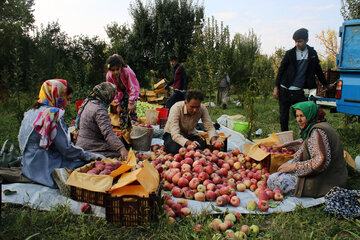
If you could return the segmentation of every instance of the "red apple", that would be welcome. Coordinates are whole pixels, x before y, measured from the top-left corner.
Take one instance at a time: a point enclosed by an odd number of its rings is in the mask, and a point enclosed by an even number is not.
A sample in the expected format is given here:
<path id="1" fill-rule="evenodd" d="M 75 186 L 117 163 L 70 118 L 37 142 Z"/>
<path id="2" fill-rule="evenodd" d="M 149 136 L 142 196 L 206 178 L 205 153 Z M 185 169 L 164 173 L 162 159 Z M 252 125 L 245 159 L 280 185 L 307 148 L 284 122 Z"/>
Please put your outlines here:
<path id="1" fill-rule="evenodd" d="M 219 206 L 225 206 L 227 204 L 227 200 L 222 196 L 218 196 L 220 197 L 217 197 L 216 201 L 216 205 Z"/>
<path id="2" fill-rule="evenodd" d="M 191 190 L 189 190 L 184 193 L 185 198 L 190 200 L 194 199 L 194 192 Z"/>
<path id="3" fill-rule="evenodd" d="M 91 211 L 91 205 L 88 203 L 83 203 L 81 206 L 81 212 L 85 213 L 86 214 L 90 213 Z"/>
<path id="4" fill-rule="evenodd" d="M 246 185 L 243 183 L 239 183 L 238 185 L 237 183 L 236 189 L 237 187 L 237 191 L 242 192 L 244 192 L 246 189 Z"/>
<path id="5" fill-rule="evenodd" d="M 196 201 L 203 201 L 201 202 L 205 201 L 205 196 L 204 192 L 198 192 L 196 193 L 195 193 L 194 197 Z"/>
<path id="6" fill-rule="evenodd" d="M 207 201 L 215 201 L 216 197 L 216 195 L 214 191 L 208 190 L 210 191 L 206 191 L 205 197 Z"/>
<path id="7" fill-rule="evenodd" d="M 269 207 L 269 206 L 266 200 L 260 200 L 257 204 L 258 209 L 261 211 L 268 211 Z"/>
<path id="8" fill-rule="evenodd" d="M 230 204 L 235 207 L 238 207 L 240 204 L 240 198 L 236 196 L 232 196 L 234 197 L 231 197 Z"/>
<path id="9" fill-rule="evenodd" d="M 192 178 L 190 182 L 189 183 L 189 187 L 193 189 L 196 189 L 198 186 L 200 182 L 198 178 Z"/>
<path id="10" fill-rule="evenodd" d="M 281 194 L 283 193 L 277 192 L 275 193 L 274 194 L 274 200 L 278 201 L 282 201 L 284 198 L 285 197 Z"/>
<path id="11" fill-rule="evenodd" d="M 188 186 L 189 182 L 185 177 L 180 177 L 180 180 L 179 178 L 177 185 L 178 183 L 178 186 L 182 188 L 183 187 L 184 187 Z"/>
<path id="12" fill-rule="evenodd" d="M 261 190 L 260 192 L 259 190 L 258 197 L 260 201 L 262 200 L 267 201 L 269 197 L 268 196 L 265 191 Z"/>
<path id="13" fill-rule="evenodd" d="M 173 188 L 171 192 L 173 196 L 178 198 L 182 197 L 183 193 L 183 190 L 180 188 L 176 186 L 174 187 Z"/>
<path id="14" fill-rule="evenodd" d="M 209 174 L 205 172 L 200 172 L 198 177 L 201 182 L 202 182 L 209 178 Z"/>

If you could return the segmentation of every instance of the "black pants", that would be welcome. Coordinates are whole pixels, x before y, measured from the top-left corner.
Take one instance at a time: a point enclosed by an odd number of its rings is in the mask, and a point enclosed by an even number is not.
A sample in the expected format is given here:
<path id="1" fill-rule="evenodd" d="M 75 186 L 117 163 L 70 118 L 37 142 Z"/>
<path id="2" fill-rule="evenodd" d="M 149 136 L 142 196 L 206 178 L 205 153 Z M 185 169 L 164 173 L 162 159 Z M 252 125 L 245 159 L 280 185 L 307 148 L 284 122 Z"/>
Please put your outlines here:
<path id="1" fill-rule="evenodd" d="M 177 102 L 185 100 L 185 93 L 178 91 L 174 90 L 174 91 L 167 101 L 166 104 L 166 108 L 169 109 Z"/>
<path id="2" fill-rule="evenodd" d="M 296 103 L 300 102 L 307 101 L 303 90 L 290 90 L 280 87 L 279 88 L 279 109 L 280 117 L 281 131 L 288 131 L 289 111 L 291 106 Z"/>
<path id="3" fill-rule="evenodd" d="M 163 137 L 165 148 L 166 153 L 171 153 L 175 155 L 175 154 L 179 153 L 179 149 L 182 147 L 184 147 L 177 143 L 172 140 L 171 136 L 172 135 L 168 133 L 164 133 Z M 205 150 L 205 143 L 203 139 L 199 136 L 197 135 L 195 135 L 188 138 L 191 141 L 197 141 L 200 145 L 197 149 Z"/>

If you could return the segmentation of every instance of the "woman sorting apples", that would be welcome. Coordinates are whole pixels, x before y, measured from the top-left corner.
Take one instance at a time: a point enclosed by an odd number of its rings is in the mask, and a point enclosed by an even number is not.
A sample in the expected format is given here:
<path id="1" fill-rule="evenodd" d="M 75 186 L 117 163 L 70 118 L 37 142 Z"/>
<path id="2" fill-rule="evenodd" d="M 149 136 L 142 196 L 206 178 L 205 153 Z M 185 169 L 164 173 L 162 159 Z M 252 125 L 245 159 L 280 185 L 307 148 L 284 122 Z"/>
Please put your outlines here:
<path id="1" fill-rule="evenodd" d="M 140 90 L 140 86 L 135 74 L 130 67 L 126 64 L 121 56 L 115 54 L 106 59 L 106 66 L 108 70 L 106 77 L 106 81 L 115 84 L 117 89 L 117 92 L 115 96 L 114 101 L 119 118 L 120 129 L 128 129 L 131 125 L 131 120 L 137 121 L 136 106 L 136 102 L 139 96 Z"/>
<path id="2" fill-rule="evenodd" d="M 346 163 L 344 159 L 343 146 L 341 141 L 335 129 L 324 118 L 325 114 L 315 103 L 307 101 L 298 103 L 292 106 L 292 110 L 301 129 L 301 136 L 302 140 L 292 142 L 284 145 L 285 148 L 297 150 L 293 159 L 283 164 L 279 167 L 277 172 L 269 176 L 268 182 L 268 186 L 273 189 L 279 189 L 285 194 L 289 194 L 298 197 L 306 196 L 307 197 L 323 197 L 329 190 L 335 186 L 346 187 L 347 172 Z"/>
<path id="3" fill-rule="evenodd" d="M 124 145 L 112 129 L 111 122 L 107 109 L 109 105 L 113 100 L 117 90 L 114 84 L 107 82 L 103 82 L 102 84 L 96 85 L 90 94 L 83 102 L 78 112 L 75 124 L 75 133 L 78 133 L 76 145 L 81 147 L 89 151 L 101 154 L 107 157 L 122 157 L 122 159 L 127 159 L 127 155 L 128 153 Z"/>
<path id="4" fill-rule="evenodd" d="M 42 85 L 39 94 L 39 98 L 30 109 L 24 114 L 24 118 L 21 125 L 18 137 L 20 150 L 22 155 L 22 173 L 28 178 L 36 182 L 53 188 L 57 187 L 51 175 L 55 168 L 64 168 L 73 169 L 84 165 L 86 161 L 95 160 L 102 156 L 85 151 L 81 148 L 74 146 L 70 139 L 68 129 L 64 119 L 65 108 L 69 106 L 73 91 L 70 85 L 66 80 L 58 79 L 46 80 Z"/>

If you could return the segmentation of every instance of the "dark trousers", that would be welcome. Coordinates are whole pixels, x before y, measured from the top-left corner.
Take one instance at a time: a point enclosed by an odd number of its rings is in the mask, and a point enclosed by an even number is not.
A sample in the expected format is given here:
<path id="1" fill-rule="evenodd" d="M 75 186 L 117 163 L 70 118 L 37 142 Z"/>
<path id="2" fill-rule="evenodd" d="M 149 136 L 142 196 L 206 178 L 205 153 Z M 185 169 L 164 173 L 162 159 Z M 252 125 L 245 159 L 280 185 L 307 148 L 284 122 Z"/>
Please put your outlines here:
<path id="1" fill-rule="evenodd" d="M 307 101 L 303 90 L 289 90 L 282 87 L 279 87 L 279 109 L 280 117 L 281 131 L 288 131 L 289 111 L 291 106 L 296 103 L 300 102 Z"/>
<path id="2" fill-rule="evenodd" d="M 166 153 L 171 153 L 174 155 L 178 153 L 179 153 L 179 149 L 182 147 L 184 147 L 177 143 L 172 140 L 171 136 L 172 135 L 168 133 L 164 133 L 163 137 L 165 148 Z M 195 135 L 188 138 L 191 141 L 195 141 L 199 142 L 200 146 L 197 149 L 205 150 L 205 143 L 203 139 L 200 136 L 196 135 Z"/>
<path id="3" fill-rule="evenodd" d="M 174 90 L 174 91 L 167 101 L 166 104 L 166 108 L 169 109 L 177 102 L 185 100 L 185 93 L 178 91 Z"/>

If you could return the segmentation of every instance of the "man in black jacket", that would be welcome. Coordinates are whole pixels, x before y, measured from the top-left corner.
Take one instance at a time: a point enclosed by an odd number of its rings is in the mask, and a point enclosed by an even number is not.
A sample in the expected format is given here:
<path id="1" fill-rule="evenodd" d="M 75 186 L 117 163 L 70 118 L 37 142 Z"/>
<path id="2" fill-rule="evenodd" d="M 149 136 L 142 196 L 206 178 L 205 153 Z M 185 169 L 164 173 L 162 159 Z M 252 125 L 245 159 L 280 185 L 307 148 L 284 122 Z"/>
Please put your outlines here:
<path id="1" fill-rule="evenodd" d="M 274 98 L 279 101 L 279 106 L 281 131 L 288 131 L 289 110 L 290 106 L 298 102 L 307 101 L 303 89 L 311 89 L 316 88 L 315 74 L 316 75 L 324 87 L 329 88 L 320 65 L 317 53 L 313 48 L 307 45 L 308 39 L 308 29 L 302 28 L 293 33 L 293 39 L 295 42 L 295 47 L 287 51 L 283 59 L 279 68 L 275 83 L 274 92 L 273 91 Z"/>
<path id="2" fill-rule="evenodd" d="M 172 85 L 174 85 L 174 91 L 172 95 L 169 98 L 166 103 L 166 108 L 169 109 L 173 106 L 176 102 L 185 100 L 185 96 L 187 89 L 188 79 L 186 74 L 184 68 L 180 65 L 176 56 L 172 56 L 170 59 L 170 65 L 172 66 L 173 70 L 173 80 L 164 87 L 166 91 Z"/>

